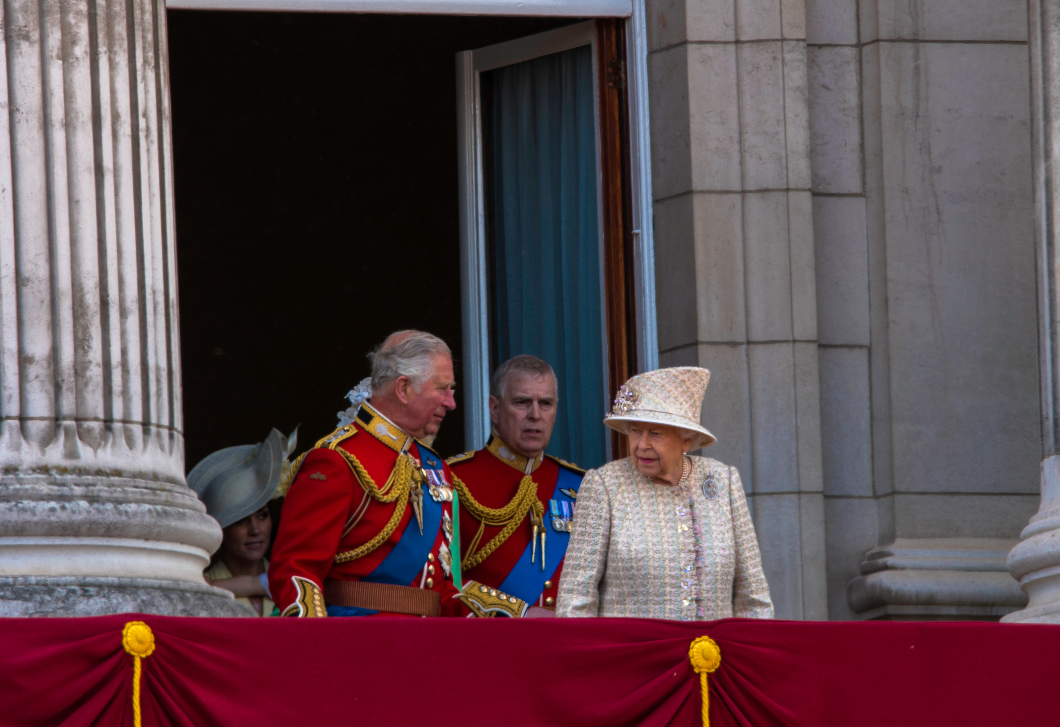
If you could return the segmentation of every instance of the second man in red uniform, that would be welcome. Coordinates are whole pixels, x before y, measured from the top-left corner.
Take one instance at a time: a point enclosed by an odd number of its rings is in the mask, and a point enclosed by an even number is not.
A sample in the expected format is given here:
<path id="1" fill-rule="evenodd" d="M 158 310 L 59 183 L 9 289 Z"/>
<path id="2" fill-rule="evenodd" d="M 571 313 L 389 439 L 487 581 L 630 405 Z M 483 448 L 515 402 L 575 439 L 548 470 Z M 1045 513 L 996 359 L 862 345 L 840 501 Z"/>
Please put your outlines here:
<path id="1" fill-rule="evenodd" d="M 489 406 L 493 431 L 485 448 L 454 457 L 448 461 L 455 476 L 455 486 L 460 496 L 462 557 L 464 576 L 535 605 L 553 609 L 570 531 L 571 518 L 584 471 L 569 463 L 544 454 L 556 421 L 558 400 L 557 379 L 549 364 L 536 356 L 519 355 L 500 365 L 491 379 Z"/>

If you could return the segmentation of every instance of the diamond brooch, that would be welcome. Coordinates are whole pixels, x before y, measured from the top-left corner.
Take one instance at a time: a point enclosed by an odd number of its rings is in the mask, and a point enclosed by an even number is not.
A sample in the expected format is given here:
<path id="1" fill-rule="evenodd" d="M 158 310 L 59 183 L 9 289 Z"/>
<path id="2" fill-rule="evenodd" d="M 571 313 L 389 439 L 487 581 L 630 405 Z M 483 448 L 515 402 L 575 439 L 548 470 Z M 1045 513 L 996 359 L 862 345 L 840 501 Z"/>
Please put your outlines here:
<path id="1" fill-rule="evenodd" d="M 717 482 L 713 474 L 711 474 L 702 482 L 702 489 L 704 497 L 709 500 L 713 500 L 717 498 L 718 494 L 718 487 Z"/>
<path id="2" fill-rule="evenodd" d="M 613 409 L 613 415 L 625 415 L 630 413 L 635 410 L 640 398 L 639 394 L 624 384 L 619 390 L 615 399 Z"/>

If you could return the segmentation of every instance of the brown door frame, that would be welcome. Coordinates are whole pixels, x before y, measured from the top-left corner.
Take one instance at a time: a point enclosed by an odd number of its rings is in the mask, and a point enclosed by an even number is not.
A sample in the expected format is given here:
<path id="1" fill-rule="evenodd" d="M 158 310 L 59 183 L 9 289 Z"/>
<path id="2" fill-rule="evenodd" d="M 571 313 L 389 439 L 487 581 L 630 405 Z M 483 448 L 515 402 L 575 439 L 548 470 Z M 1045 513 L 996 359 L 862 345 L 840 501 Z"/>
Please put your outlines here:
<path id="1" fill-rule="evenodd" d="M 604 280 L 605 290 L 609 405 L 620 386 L 637 371 L 636 302 L 634 271 L 634 245 L 632 227 L 632 203 L 629 110 L 624 23 L 617 19 L 597 19 L 597 63 L 599 98 L 601 188 L 604 252 Z M 628 456 L 626 437 L 612 431 L 612 459 L 619 459 Z"/>

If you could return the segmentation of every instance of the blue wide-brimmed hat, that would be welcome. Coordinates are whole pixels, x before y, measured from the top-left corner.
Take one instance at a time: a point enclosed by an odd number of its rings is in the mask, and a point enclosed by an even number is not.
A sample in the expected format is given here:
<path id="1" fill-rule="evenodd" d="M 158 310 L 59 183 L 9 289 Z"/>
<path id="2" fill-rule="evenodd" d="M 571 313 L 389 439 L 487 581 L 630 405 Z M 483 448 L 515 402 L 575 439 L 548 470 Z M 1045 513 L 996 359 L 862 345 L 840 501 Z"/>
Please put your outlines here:
<path id="1" fill-rule="evenodd" d="M 276 493 L 291 465 L 286 461 L 297 445 L 297 426 L 288 438 L 274 428 L 266 440 L 255 445 L 243 445 L 225 448 L 209 455 L 197 464 L 187 476 L 187 484 L 205 505 L 208 513 L 224 528 L 243 519 L 263 507 Z"/>

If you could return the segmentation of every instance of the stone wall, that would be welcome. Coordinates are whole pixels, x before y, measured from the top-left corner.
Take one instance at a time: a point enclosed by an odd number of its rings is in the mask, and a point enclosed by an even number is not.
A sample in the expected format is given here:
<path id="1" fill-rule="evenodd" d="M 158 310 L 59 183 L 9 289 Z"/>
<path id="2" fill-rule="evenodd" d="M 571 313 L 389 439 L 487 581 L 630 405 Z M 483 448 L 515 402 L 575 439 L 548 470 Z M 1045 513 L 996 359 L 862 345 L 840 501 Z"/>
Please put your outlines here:
<path id="1" fill-rule="evenodd" d="M 1026 3 L 979 0 L 974 2 L 808 2 L 814 207 L 821 341 L 822 431 L 826 498 L 830 617 L 850 618 L 852 604 L 865 615 L 926 617 L 932 615 L 997 616 L 1019 604 L 1021 596 L 1004 572 L 1004 555 L 1037 505 L 1039 429 Z M 853 586 L 848 603 L 847 585 L 860 571 L 870 578 Z M 865 549 L 882 546 L 862 567 Z"/>
<path id="2" fill-rule="evenodd" d="M 741 469 L 751 500 L 778 616 L 790 618 L 995 618 L 1019 607 L 1025 598 L 1005 569 L 1005 556 L 1038 504 L 1039 423 L 1027 8 L 1021 0 L 671 0 L 648 1 L 659 335 L 662 365 L 699 364 L 714 371 L 703 419 L 720 440 L 709 453 Z"/>
<path id="3" fill-rule="evenodd" d="M 661 365 L 698 364 L 714 372 L 702 419 L 720 440 L 708 453 L 741 469 L 779 618 L 997 618 L 1027 600 L 1004 566 L 1005 555 L 1038 505 L 1040 441 L 1028 7 L 1021 0 L 647 0 L 659 346 Z M 165 19 L 163 0 L 7 0 L 0 10 L 0 478 L 0 615 L 85 614 L 131 609 L 167 613 L 239 613 L 228 595 L 204 585 L 200 571 L 221 535 L 183 482 Z M 1051 250 L 1052 188 L 1040 186 L 1043 250 Z M 1046 284 L 1055 276 L 1056 261 L 1042 253 Z M 1048 120 L 1060 94 L 1046 91 Z M 1053 565 L 1029 560 L 1015 572 Z"/>

